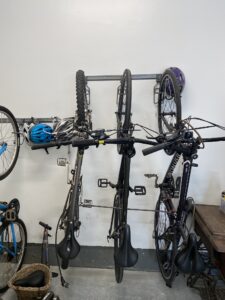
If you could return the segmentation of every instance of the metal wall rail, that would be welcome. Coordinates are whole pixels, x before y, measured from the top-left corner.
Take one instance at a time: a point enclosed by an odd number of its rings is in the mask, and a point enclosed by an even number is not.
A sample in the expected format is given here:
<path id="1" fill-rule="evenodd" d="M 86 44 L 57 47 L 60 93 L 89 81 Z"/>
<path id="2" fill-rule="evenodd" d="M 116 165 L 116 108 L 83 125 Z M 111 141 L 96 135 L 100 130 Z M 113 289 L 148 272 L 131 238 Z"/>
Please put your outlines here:
<path id="1" fill-rule="evenodd" d="M 117 81 L 121 80 L 122 76 L 123 75 L 89 75 L 91 76 L 86 76 L 87 81 Z M 161 74 L 132 74 L 132 80 L 154 80 L 159 81 L 161 77 Z"/>
<path id="2" fill-rule="evenodd" d="M 122 77 L 122 75 L 89 75 L 85 77 L 87 81 L 120 81 Z M 55 118 L 35 118 L 29 117 L 31 118 L 16 118 L 16 120 L 19 125 L 23 125 L 25 123 L 30 123 L 34 121 L 38 122 L 39 123 L 52 123 L 54 119 Z M 132 74 L 132 80 L 155 80 L 158 82 L 160 79 L 162 74 Z M 8 121 L 7 120 L 1 119 L 2 124 L 3 123 Z"/>

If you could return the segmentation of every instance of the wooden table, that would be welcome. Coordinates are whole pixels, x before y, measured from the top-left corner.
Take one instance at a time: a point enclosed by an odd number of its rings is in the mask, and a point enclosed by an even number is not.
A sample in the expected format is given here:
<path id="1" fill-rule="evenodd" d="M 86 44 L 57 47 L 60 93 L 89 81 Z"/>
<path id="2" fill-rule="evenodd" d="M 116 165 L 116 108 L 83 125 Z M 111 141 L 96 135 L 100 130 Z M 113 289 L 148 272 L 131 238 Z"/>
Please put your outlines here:
<path id="1" fill-rule="evenodd" d="M 211 205 L 196 205 L 195 222 L 195 229 L 196 233 L 200 236 L 202 241 L 205 245 L 209 253 L 211 261 L 220 269 L 225 279 L 225 213 L 220 210 L 219 206 Z"/>

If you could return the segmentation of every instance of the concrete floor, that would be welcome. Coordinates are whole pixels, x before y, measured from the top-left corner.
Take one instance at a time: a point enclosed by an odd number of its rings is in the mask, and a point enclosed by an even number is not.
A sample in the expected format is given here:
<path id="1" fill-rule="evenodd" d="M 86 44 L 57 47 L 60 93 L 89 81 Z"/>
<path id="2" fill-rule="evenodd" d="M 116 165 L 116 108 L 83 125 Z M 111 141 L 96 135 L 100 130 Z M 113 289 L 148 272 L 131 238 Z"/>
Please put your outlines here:
<path id="1" fill-rule="evenodd" d="M 125 271 L 123 281 L 120 285 L 116 283 L 114 277 L 114 270 L 110 269 L 78 268 L 71 267 L 64 274 L 65 279 L 70 283 L 69 288 L 62 288 L 58 278 L 53 278 L 52 283 L 52 290 L 59 296 L 61 300 L 79 299 L 80 300 L 111 300 L 115 299 L 128 300 L 174 300 L 178 299 L 187 300 L 197 300 L 201 298 L 196 290 L 188 288 L 186 285 L 186 279 L 181 275 L 176 278 L 172 288 L 167 287 L 161 277 L 161 274 L 157 272 Z M 17 299 L 15 292 L 10 289 L 4 295 L 0 295 L 2 300 L 12 300 Z M 55 266 L 51 271 L 58 271 Z"/>

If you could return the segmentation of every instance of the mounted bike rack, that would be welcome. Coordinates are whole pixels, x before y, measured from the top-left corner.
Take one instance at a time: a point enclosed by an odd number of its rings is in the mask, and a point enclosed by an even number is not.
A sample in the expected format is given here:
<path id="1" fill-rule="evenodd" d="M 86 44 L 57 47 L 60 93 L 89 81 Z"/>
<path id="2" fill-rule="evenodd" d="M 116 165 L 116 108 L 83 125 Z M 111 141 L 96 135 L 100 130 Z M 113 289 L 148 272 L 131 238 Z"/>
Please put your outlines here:
<path id="1" fill-rule="evenodd" d="M 122 75 L 87 75 L 86 78 L 87 81 L 120 81 L 122 77 Z M 35 118 L 31 117 L 29 118 L 16 118 L 17 123 L 21 126 L 22 125 L 25 123 L 30 123 L 36 121 L 34 122 L 41 123 L 51 123 L 54 121 L 54 117 L 50 118 Z M 132 76 L 132 80 L 156 80 L 156 82 L 159 82 L 160 78 L 161 78 L 162 74 L 133 74 Z M 1 121 L 4 122 L 4 120 Z"/>
<path id="2" fill-rule="evenodd" d="M 122 76 L 123 75 L 89 75 L 91 76 L 86 76 L 86 80 L 89 81 L 117 81 L 121 80 Z M 159 81 L 161 77 L 161 74 L 132 74 L 132 80 L 154 80 Z"/>

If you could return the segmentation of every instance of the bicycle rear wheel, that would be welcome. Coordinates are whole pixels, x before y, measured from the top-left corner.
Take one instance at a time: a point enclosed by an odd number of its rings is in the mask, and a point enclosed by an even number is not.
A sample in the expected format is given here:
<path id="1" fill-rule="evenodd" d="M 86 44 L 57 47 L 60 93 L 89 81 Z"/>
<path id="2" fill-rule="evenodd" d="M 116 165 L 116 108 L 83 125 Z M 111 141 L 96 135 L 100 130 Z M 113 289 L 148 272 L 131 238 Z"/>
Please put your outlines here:
<path id="1" fill-rule="evenodd" d="M 159 132 L 162 134 L 175 131 L 177 128 L 181 120 L 181 93 L 180 95 L 181 90 L 176 78 L 173 72 L 168 68 L 163 74 L 160 80 L 160 84 L 158 98 L 158 122 Z"/>
<path id="2" fill-rule="evenodd" d="M 78 126 L 85 126 L 87 130 L 92 128 L 90 111 L 89 106 L 90 102 L 89 97 L 90 97 L 90 93 L 89 89 L 87 85 L 87 82 L 84 71 L 80 70 L 79 69 L 76 73 L 76 89 L 77 109 L 77 120 L 76 122 Z"/>
<path id="3" fill-rule="evenodd" d="M 6 108 L 2 106 L 0 106 L 0 180 L 2 180 L 10 174 L 14 167 L 16 163 L 18 157 L 20 145 L 20 141 L 19 130 L 18 125 L 15 118 L 11 112 Z"/>
<path id="4" fill-rule="evenodd" d="M 176 232 L 176 227 L 174 226 L 175 220 L 174 221 L 169 206 L 168 198 L 164 202 L 161 195 L 160 195 L 156 205 L 154 223 L 154 229 L 156 253 L 159 266 L 162 275 L 167 285 L 167 286 L 171 287 L 173 281 L 177 271 L 175 264 L 175 258 L 177 253 L 179 241 L 178 240 L 178 236 Z"/>
<path id="5" fill-rule="evenodd" d="M 126 69 L 123 74 L 120 85 L 118 97 L 118 104 L 117 121 L 117 137 L 120 138 L 122 137 L 126 137 L 132 134 L 131 131 L 131 110 L 132 88 L 132 81 L 131 74 L 130 70 Z M 121 154 L 123 149 L 122 145 L 117 145 L 118 153 Z"/>
<path id="6" fill-rule="evenodd" d="M 114 240 L 114 258 L 115 270 L 115 274 L 116 282 L 121 284 L 123 277 L 124 268 L 120 266 L 116 263 L 115 257 L 122 243 L 123 239 L 123 234 L 121 228 L 120 228 L 122 224 L 120 223 L 122 222 L 123 208 L 122 198 L 120 197 L 118 193 L 115 195 L 114 206 L 116 208 L 114 212 L 114 231 L 115 235 Z"/>
<path id="7" fill-rule="evenodd" d="M 27 243 L 27 233 L 25 225 L 22 220 L 18 219 L 14 222 L 3 224 L 0 228 L 0 292 L 5 291 L 8 287 L 8 282 L 12 277 L 20 268 L 23 262 L 25 254 Z"/>

